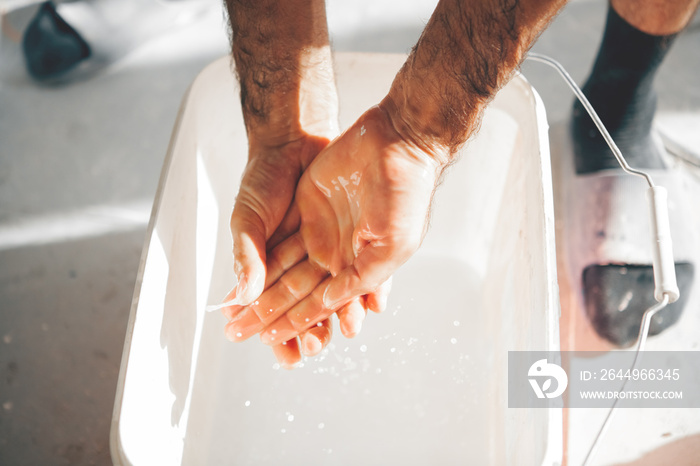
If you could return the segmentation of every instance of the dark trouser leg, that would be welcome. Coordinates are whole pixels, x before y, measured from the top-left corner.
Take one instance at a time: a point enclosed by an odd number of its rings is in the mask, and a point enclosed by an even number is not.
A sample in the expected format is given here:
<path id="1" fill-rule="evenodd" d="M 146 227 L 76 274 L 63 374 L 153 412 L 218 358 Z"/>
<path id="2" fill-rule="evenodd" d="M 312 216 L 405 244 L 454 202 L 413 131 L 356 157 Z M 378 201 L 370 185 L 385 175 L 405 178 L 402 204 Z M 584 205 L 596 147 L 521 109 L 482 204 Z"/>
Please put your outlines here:
<path id="1" fill-rule="evenodd" d="M 657 36 L 644 33 L 626 22 L 613 8 L 609 7 L 605 33 L 592 72 L 582 90 L 591 102 L 631 166 L 641 168 L 664 168 L 659 151 L 651 139 L 651 127 L 656 107 L 656 95 L 653 89 L 654 76 L 677 34 Z M 581 174 L 619 167 L 611 152 L 590 118 L 577 101 L 574 106 L 572 132 L 575 144 L 575 160 L 577 173 Z"/>

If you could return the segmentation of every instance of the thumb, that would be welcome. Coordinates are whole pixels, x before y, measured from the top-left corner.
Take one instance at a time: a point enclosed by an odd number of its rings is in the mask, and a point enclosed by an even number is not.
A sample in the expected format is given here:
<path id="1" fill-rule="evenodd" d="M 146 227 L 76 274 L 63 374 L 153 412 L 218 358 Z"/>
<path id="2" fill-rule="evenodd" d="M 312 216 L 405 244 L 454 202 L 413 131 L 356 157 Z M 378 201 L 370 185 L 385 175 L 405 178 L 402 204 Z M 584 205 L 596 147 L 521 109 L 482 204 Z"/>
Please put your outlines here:
<path id="1" fill-rule="evenodd" d="M 257 213 L 245 203 L 237 201 L 232 214 L 230 224 L 233 242 L 234 270 L 238 280 L 235 296 L 236 301 L 241 305 L 248 305 L 255 301 L 262 293 L 264 289 L 266 270 L 265 266 L 266 258 L 266 233 L 265 224 Z"/>
<path id="2" fill-rule="evenodd" d="M 375 291 L 393 274 L 395 270 L 403 261 L 397 263 L 387 246 L 378 246 L 371 243 L 363 249 L 351 265 L 342 270 L 338 275 L 331 279 L 325 290 L 323 298 L 324 306 L 329 309 L 336 309 L 355 298 Z"/>

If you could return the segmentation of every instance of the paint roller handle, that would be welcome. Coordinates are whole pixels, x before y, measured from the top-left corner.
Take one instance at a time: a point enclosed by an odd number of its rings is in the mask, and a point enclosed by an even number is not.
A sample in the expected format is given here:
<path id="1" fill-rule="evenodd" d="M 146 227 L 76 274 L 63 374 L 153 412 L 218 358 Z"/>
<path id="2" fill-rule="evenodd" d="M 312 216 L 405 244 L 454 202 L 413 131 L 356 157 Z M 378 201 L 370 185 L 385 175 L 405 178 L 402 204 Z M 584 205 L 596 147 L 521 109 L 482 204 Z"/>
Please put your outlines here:
<path id="1" fill-rule="evenodd" d="M 657 301 L 661 302 L 664 295 L 668 295 L 669 302 L 674 302 L 679 299 L 680 294 L 676 279 L 667 201 L 668 195 L 666 189 L 660 186 L 653 186 L 647 189 L 647 198 L 649 202 L 651 221 L 653 264 L 655 287 L 654 296 Z"/>

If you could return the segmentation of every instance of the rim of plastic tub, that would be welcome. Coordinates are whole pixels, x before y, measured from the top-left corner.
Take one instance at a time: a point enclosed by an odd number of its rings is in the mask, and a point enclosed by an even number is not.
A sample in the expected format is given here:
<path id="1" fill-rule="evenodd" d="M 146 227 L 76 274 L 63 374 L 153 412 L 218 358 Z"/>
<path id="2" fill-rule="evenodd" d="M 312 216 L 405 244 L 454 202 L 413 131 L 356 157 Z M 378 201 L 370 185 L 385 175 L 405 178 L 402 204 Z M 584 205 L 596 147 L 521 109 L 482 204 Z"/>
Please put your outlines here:
<path id="1" fill-rule="evenodd" d="M 130 307 L 130 310 L 122 353 L 110 428 L 110 451 L 112 460 L 115 465 L 131 465 L 132 463 L 125 457 L 119 432 L 121 410 L 124 395 L 125 381 L 131 347 L 137 308 L 142 285 L 146 262 L 156 220 L 160 207 L 160 203 L 173 157 L 175 143 L 187 106 L 188 99 L 193 85 L 190 84 L 183 95 L 173 127 L 155 195 L 144 242 L 140 257 L 138 270 Z M 200 72 L 198 76 L 210 67 L 213 63 L 206 66 L 204 70 Z"/>
<path id="2" fill-rule="evenodd" d="M 189 97 L 200 76 L 223 60 L 231 60 L 227 55 L 207 65 L 197 76 L 184 93 L 173 128 L 160 176 L 140 259 L 125 337 L 112 417 L 110 425 L 110 449 L 112 460 L 116 465 L 132 465 L 129 459 L 125 456 L 120 433 L 120 420 L 125 388 L 125 383 L 139 299 L 142 287 L 146 261 L 168 174 L 174 155 L 174 147 L 188 104 Z M 527 89 L 527 96 L 533 103 L 533 112 L 538 124 L 538 137 L 540 144 L 540 173 L 542 184 L 545 215 L 542 221 L 546 223 L 545 234 L 544 251 L 548 264 L 546 277 L 542 277 L 555 292 L 549 294 L 549 314 L 545 322 L 557 322 L 557 325 L 550 325 L 547 331 L 548 347 L 559 349 L 559 334 L 558 319 L 561 314 L 558 289 L 556 260 L 552 177 L 549 150 L 548 127 L 544 103 L 535 89 L 520 72 L 516 73 L 509 84 L 514 83 Z M 545 452 L 541 464 L 548 466 L 560 465 L 563 458 L 563 413 L 561 408 L 550 408 Z M 365 55 L 382 55 L 407 56 L 404 54 L 376 54 L 341 52 L 334 56 Z"/>

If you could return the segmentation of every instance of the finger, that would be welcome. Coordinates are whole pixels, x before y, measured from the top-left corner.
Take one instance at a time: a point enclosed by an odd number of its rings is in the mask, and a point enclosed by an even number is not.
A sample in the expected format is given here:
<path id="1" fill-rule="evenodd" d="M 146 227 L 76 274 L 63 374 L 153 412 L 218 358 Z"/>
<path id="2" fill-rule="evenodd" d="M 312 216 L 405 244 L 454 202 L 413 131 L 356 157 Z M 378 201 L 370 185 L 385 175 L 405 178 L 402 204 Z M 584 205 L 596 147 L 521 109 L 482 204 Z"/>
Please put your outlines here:
<path id="1" fill-rule="evenodd" d="M 392 280 L 391 276 L 387 281 L 382 284 L 377 290 L 362 297 L 357 298 L 337 311 L 341 331 L 346 338 L 352 338 L 360 332 L 368 310 L 378 313 L 382 312 L 386 309 L 388 297 L 391 289 Z"/>
<path id="2" fill-rule="evenodd" d="M 221 311 L 228 321 L 232 320 L 244 307 L 239 305 L 231 305 L 227 306 L 221 307 Z M 234 300 L 236 293 L 236 288 L 234 287 L 224 298 L 221 303 L 226 303 Z"/>
<path id="3" fill-rule="evenodd" d="M 242 341 L 259 332 L 267 325 L 274 321 L 313 292 L 327 275 L 327 272 L 319 268 L 307 260 L 296 265 L 287 272 L 252 304 L 241 311 L 226 326 L 226 336 L 233 341 Z M 270 341 L 286 341 L 296 334 L 286 338 L 276 338 Z"/>
<path id="4" fill-rule="evenodd" d="M 286 369 L 292 369 L 298 366 L 301 361 L 301 354 L 299 346 L 299 341 L 296 337 L 279 345 L 272 346 L 273 352 L 280 366 Z"/>
<path id="5" fill-rule="evenodd" d="M 323 294 L 331 278 L 326 278 L 307 296 L 269 325 L 261 332 L 261 340 L 264 344 L 273 345 L 277 341 L 285 341 L 298 335 L 302 332 L 309 329 L 318 323 L 328 318 L 334 311 L 323 307 Z"/>
<path id="6" fill-rule="evenodd" d="M 385 282 L 375 291 L 366 295 L 365 302 L 366 308 L 376 313 L 380 313 L 386 310 L 389 296 L 392 284 L 392 277 L 391 277 Z"/>
<path id="7" fill-rule="evenodd" d="M 367 313 L 367 309 L 363 305 L 363 298 L 356 298 L 344 306 L 337 312 L 339 320 L 339 324 L 342 334 L 347 338 L 352 338 L 360 332 L 362 325 Z"/>
<path id="8" fill-rule="evenodd" d="M 392 251 L 392 247 L 385 245 L 377 245 L 371 243 L 363 249 L 352 264 L 344 269 L 330 281 L 323 297 L 324 307 L 332 309 L 336 309 L 345 304 L 356 297 L 373 292 L 392 275 L 396 268 L 401 265 L 410 254 L 405 255 L 398 251 Z"/>
<path id="9" fill-rule="evenodd" d="M 231 342 L 238 342 L 246 340 L 263 329 L 264 325 L 254 310 L 249 305 L 240 311 L 229 320 L 224 329 L 225 335 Z"/>
<path id="10" fill-rule="evenodd" d="M 230 223 L 233 241 L 234 271 L 238 280 L 236 291 L 236 298 L 240 304 L 245 305 L 252 303 L 263 292 L 265 280 L 266 242 L 266 228 L 260 216 L 245 203 L 237 201 L 233 211 Z"/>
<path id="11" fill-rule="evenodd" d="M 273 249 L 267 253 L 267 273 L 265 283 L 265 289 L 267 289 L 273 284 L 286 272 L 303 260 L 306 256 L 306 250 L 300 233 L 295 233 L 287 238 Z"/>
<path id="12" fill-rule="evenodd" d="M 321 325 L 316 325 L 300 335 L 301 346 L 301 350 L 304 355 L 308 357 L 314 356 L 321 352 L 328 344 L 332 337 L 332 324 L 331 317 L 320 322 Z"/>
<path id="13" fill-rule="evenodd" d="M 267 243 L 267 251 L 274 248 L 299 230 L 301 218 L 297 204 L 293 202 L 279 226 L 268 240 Z"/>
<path id="14" fill-rule="evenodd" d="M 300 233 L 295 233 L 289 237 L 267 254 L 267 270 L 265 286 L 265 291 L 272 284 L 278 280 L 283 274 L 306 257 L 306 251 Z M 240 305 L 230 305 L 222 308 L 222 314 L 230 321 L 245 307 Z M 228 302 L 235 299 L 237 292 L 237 288 L 233 288 L 224 299 L 223 302 Z"/>
<path id="15" fill-rule="evenodd" d="M 261 294 L 264 288 L 266 267 L 266 241 L 278 227 L 288 211 L 292 201 L 299 174 L 286 160 L 276 156 L 264 155 L 265 150 L 250 146 L 250 153 L 260 155 L 250 157 L 246 166 L 234 207 L 230 224 L 234 248 L 234 270 L 238 279 L 237 299 L 244 305 L 250 304 Z"/>

